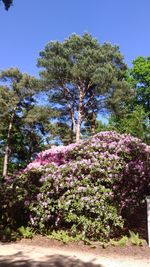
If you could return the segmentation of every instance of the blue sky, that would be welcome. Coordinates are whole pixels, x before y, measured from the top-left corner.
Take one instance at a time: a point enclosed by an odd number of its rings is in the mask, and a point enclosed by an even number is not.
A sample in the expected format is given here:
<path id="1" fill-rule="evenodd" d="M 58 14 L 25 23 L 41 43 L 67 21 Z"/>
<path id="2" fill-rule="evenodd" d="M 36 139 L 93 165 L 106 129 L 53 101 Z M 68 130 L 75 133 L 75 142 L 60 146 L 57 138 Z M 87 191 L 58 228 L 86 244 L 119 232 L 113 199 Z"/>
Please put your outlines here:
<path id="1" fill-rule="evenodd" d="M 6 13 L 1 3 L 0 8 L 0 23 L 1 27 L 0 36 L 0 70 L 12 67 L 19 67 L 24 72 L 37 76 L 39 71 L 36 65 L 36 63 L 39 53 L 49 41 L 54 40 L 62 41 L 72 33 L 76 33 L 80 35 L 87 31 L 97 38 L 100 43 L 107 41 L 108 42 L 119 45 L 121 51 L 125 58 L 125 62 L 130 66 L 133 59 L 140 55 L 143 56 L 150 56 L 150 14 L 150 0 L 62 0 L 14 0 L 14 6 Z"/>

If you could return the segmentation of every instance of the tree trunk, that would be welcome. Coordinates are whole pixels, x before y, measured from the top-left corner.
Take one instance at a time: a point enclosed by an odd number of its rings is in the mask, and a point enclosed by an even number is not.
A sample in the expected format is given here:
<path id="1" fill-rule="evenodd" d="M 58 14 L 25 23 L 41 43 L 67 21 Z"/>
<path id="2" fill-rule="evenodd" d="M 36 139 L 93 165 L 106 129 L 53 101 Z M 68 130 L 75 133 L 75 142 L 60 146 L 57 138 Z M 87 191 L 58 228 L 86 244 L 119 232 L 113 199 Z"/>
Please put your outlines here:
<path id="1" fill-rule="evenodd" d="M 80 141 L 80 137 L 81 129 L 82 116 L 83 102 L 84 94 L 82 90 L 80 90 L 79 102 L 78 113 L 78 117 L 76 131 L 76 142 L 79 142 Z"/>
<path id="2" fill-rule="evenodd" d="M 3 182 L 6 178 L 8 173 L 8 166 L 10 151 L 10 143 L 11 133 L 13 124 L 14 116 L 15 118 L 15 113 L 16 109 L 14 109 L 10 122 L 8 128 L 7 140 L 7 144 L 6 146 L 4 158 L 3 169 Z"/>
<path id="3" fill-rule="evenodd" d="M 75 142 L 74 141 L 74 134 L 76 131 L 76 124 L 74 116 L 75 114 L 74 115 L 75 111 L 75 107 L 74 109 L 75 103 L 74 97 L 72 101 L 73 101 L 72 107 L 70 109 L 71 123 L 71 136 L 70 134 L 71 139 L 71 143 Z"/>
<path id="4" fill-rule="evenodd" d="M 74 135 L 74 126 L 72 121 L 71 126 L 70 139 L 70 143 L 73 143 L 74 139 L 73 141 L 74 137 L 73 139 Z"/>
<path id="5" fill-rule="evenodd" d="M 91 126 L 91 134 L 94 135 L 95 134 L 96 124 L 96 115 L 94 111 L 92 111 L 92 115 Z"/>

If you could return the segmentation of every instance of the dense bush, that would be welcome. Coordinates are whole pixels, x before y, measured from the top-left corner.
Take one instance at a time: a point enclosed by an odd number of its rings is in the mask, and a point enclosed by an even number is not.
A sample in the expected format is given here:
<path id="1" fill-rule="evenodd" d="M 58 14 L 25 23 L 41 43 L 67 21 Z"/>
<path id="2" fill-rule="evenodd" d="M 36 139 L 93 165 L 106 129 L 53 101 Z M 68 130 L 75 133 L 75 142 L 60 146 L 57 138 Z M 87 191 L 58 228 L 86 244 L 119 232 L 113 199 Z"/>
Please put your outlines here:
<path id="1" fill-rule="evenodd" d="M 41 192 L 37 196 L 37 202 L 33 201 L 30 205 L 30 209 L 32 213 L 31 221 L 32 225 L 42 230 L 49 229 L 49 225 L 54 228 L 60 229 L 63 228 L 71 229 L 71 233 L 77 233 L 78 231 L 82 233 L 83 237 L 97 238 L 108 237 L 109 233 L 114 230 L 114 226 L 121 226 L 121 218 L 117 214 L 116 204 L 112 202 L 112 194 L 110 188 L 108 188 L 98 179 L 92 177 L 98 166 L 93 164 L 92 168 L 88 165 L 88 161 L 84 160 L 82 165 L 71 163 L 59 169 L 57 167 L 50 175 L 51 169 L 50 165 L 46 170 L 46 172 L 43 178 L 48 177 L 41 188 Z"/>
<path id="2" fill-rule="evenodd" d="M 30 200 L 30 201 L 37 198 L 36 197 L 39 192 L 39 188 L 41 185 L 41 183 L 39 183 L 39 178 L 41 175 L 41 173 L 33 170 L 29 171 L 31 172 L 21 174 L 16 177 L 12 177 L 10 178 L 4 183 L 0 185 L 0 238 L 4 238 L 7 234 L 8 229 L 16 231 L 17 228 L 23 225 L 27 226 L 29 221 L 29 217 L 30 213 L 25 204 Z"/>
<path id="3" fill-rule="evenodd" d="M 139 206 L 143 205 L 146 195 L 150 193 L 150 147 L 147 146 L 138 139 L 128 135 L 121 135 L 115 132 L 102 132 L 89 139 L 78 144 L 73 144 L 66 147 L 60 147 L 51 149 L 40 153 L 34 162 L 28 165 L 22 176 L 15 179 L 13 183 L 14 184 L 22 179 L 26 179 L 24 183 L 22 181 L 22 190 L 21 195 L 24 204 L 23 208 L 26 212 L 26 216 L 33 228 L 41 232 L 47 232 L 53 229 L 67 229 L 72 234 L 81 233 L 84 239 L 86 237 L 93 239 L 107 239 L 113 235 L 118 227 L 122 227 L 126 214 L 135 214 Z M 13 185 L 14 192 L 17 188 Z"/>
<path id="4" fill-rule="evenodd" d="M 35 162 L 29 165 L 27 169 L 33 167 L 38 163 L 43 173 L 41 180 L 43 183 L 41 190 L 37 197 L 37 201 L 30 202 L 31 218 L 32 225 L 43 230 L 49 229 L 49 226 L 56 228 L 69 227 L 74 231 L 78 230 L 88 237 L 107 237 L 113 232 L 115 227 L 122 225 L 121 216 L 124 210 L 134 213 L 141 204 L 149 190 L 150 170 L 150 148 L 148 147 L 139 140 L 128 135 L 121 135 L 114 132 L 103 132 L 80 144 L 67 147 L 60 147 L 56 149 L 49 150 L 40 154 Z"/>

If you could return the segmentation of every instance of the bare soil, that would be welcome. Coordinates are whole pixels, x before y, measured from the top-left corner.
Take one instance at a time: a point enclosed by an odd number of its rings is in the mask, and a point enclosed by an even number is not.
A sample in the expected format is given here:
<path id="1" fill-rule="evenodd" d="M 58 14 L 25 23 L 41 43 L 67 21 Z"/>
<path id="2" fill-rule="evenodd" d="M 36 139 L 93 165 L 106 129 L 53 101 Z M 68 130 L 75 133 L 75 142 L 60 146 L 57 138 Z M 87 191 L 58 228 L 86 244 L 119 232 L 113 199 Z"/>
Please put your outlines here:
<path id="1" fill-rule="evenodd" d="M 84 245 L 83 241 L 70 243 L 68 244 L 64 244 L 63 242 L 52 239 L 50 239 L 44 236 L 38 235 L 31 239 L 21 239 L 20 241 L 16 242 L 17 244 L 26 245 L 36 246 L 48 248 L 55 248 L 63 250 L 67 250 L 91 253 L 95 255 L 103 255 L 103 256 L 107 255 L 130 257 L 134 258 L 135 257 L 139 259 L 146 258 L 150 258 L 150 249 L 148 246 L 147 242 L 145 240 L 143 246 L 135 246 L 129 243 L 125 246 L 121 247 L 122 246 L 109 246 L 105 248 L 104 248 L 97 242 L 93 243 L 92 246 L 88 245 Z"/>
<path id="2" fill-rule="evenodd" d="M 0 266 L 5 267 L 12 266 L 10 267 L 15 267 L 19 266 L 24 267 L 128 267 L 126 266 L 135 267 L 150 267 L 150 248 L 148 247 L 146 241 L 143 247 L 137 247 L 130 244 L 124 247 L 116 247 L 110 246 L 104 249 L 97 243 L 95 243 L 95 248 L 85 245 L 81 242 L 75 243 L 70 243 L 66 245 L 61 242 L 38 235 L 31 239 L 23 239 L 17 242 L 3 243 L 0 244 Z"/>

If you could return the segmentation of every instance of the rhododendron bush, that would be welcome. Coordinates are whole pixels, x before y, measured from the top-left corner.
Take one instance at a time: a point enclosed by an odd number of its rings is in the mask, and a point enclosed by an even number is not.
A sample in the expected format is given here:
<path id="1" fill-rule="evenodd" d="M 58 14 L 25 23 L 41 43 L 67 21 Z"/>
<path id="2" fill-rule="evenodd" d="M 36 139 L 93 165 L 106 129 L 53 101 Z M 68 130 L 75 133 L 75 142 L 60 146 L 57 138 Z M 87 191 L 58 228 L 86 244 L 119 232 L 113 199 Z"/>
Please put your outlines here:
<path id="1" fill-rule="evenodd" d="M 115 132 L 101 132 L 87 140 L 76 144 L 72 144 L 66 147 L 62 146 L 50 149 L 39 154 L 35 160 L 29 164 L 22 174 L 13 181 L 13 192 L 15 192 L 18 183 L 22 183 L 22 198 L 24 202 L 24 208 L 29 221 L 33 228 L 41 232 L 47 232 L 53 229 L 65 229 L 69 230 L 71 234 L 81 233 L 84 238 L 87 237 L 93 239 L 108 239 L 114 235 L 116 229 L 123 226 L 125 215 L 122 218 L 122 214 L 131 213 L 135 214 L 139 207 L 143 205 L 145 200 L 146 195 L 150 194 L 150 147 L 140 141 L 140 140 L 129 135 L 121 135 Z"/>

